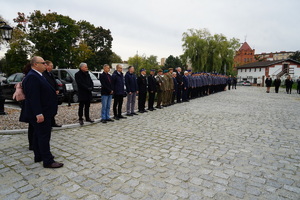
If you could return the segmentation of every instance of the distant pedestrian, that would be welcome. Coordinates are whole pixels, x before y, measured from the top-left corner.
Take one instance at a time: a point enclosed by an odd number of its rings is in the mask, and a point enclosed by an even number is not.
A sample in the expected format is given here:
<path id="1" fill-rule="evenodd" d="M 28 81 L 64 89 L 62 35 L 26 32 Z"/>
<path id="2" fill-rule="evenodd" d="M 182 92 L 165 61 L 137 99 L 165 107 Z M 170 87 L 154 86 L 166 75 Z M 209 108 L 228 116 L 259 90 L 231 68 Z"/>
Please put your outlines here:
<path id="1" fill-rule="evenodd" d="M 300 94 L 300 75 L 296 82 L 297 84 L 297 93 Z"/>
<path id="2" fill-rule="evenodd" d="M 57 95 L 59 94 L 58 85 L 55 78 L 54 74 L 52 73 L 53 67 L 53 63 L 51 61 L 47 60 L 45 61 L 46 65 L 46 69 L 43 73 L 43 75 L 51 86 L 55 89 Z M 55 120 L 55 116 L 54 116 L 51 123 L 52 127 L 61 127 L 61 125 L 58 125 Z"/>
<path id="3" fill-rule="evenodd" d="M 127 95 L 127 116 L 129 116 L 138 115 L 138 114 L 134 112 L 136 99 L 136 95 L 138 94 L 138 88 L 136 75 L 134 74 L 135 70 L 133 66 L 129 66 L 128 69 L 128 71 L 125 76 L 125 83 Z"/>
<path id="4" fill-rule="evenodd" d="M 147 80 L 146 71 L 145 69 L 141 69 L 140 72 L 141 73 L 139 77 L 137 78 L 138 90 L 139 91 L 138 98 L 138 112 L 141 113 L 147 112 L 147 110 L 145 110 L 145 106 L 147 94 L 147 86 L 148 88 Z"/>
<path id="5" fill-rule="evenodd" d="M 257 86 L 261 86 L 262 81 L 260 77 L 258 77 L 257 80 Z"/>
<path id="6" fill-rule="evenodd" d="M 157 84 L 155 76 L 155 69 L 151 69 L 150 71 L 150 75 L 147 77 L 148 81 L 148 95 L 149 93 L 148 102 L 148 110 L 152 111 L 155 110 L 154 105 L 155 95 L 157 91 Z"/>
<path id="7" fill-rule="evenodd" d="M 80 63 L 79 67 L 79 71 L 75 74 L 75 80 L 77 84 L 78 90 L 78 94 L 79 108 L 78 113 L 80 126 L 84 124 L 83 119 L 83 109 L 84 111 L 85 118 L 87 122 L 93 123 L 94 121 L 90 119 L 90 112 L 89 110 L 90 106 L 90 102 L 92 99 L 93 82 L 89 74 L 88 67 L 86 63 Z"/>
<path id="8" fill-rule="evenodd" d="M 232 83 L 232 78 L 230 74 L 227 80 L 228 90 L 230 90 Z"/>
<path id="9" fill-rule="evenodd" d="M 290 75 L 289 74 L 285 81 L 286 89 L 287 94 L 291 94 L 292 89 L 293 81 Z"/>
<path id="10" fill-rule="evenodd" d="M 123 66 L 119 64 L 116 67 L 116 69 L 113 74 L 112 77 L 113 88 L 114 94 L 113 93 L 114 100 L 113 107 L 114 119 L 118 120 L 127 117 L 122 116 L 122 111 L 123 99 L 125 94 L 124 83 L 124 77 L 122 72 L 123 68 Z"/>
<path id="11" fill-rule="evenodd" d="M 107 64 L 106 63 L 103 67 L 103 72 L 100 76 L 101 88 L 101 100 L 102 104 L 101 115 L 101 122 L 103 123 L 107 123 L 108 121 L 112 122 L 115 121 L 110 118 L 110 108 L 112 99 L 113 91 L 112 77 L 111 76 L 109 73 L 110 69 L 110 66 Z"/>
<path id="12" fill-rule="evenodd" d="M 235 75 L 232 80 L 232 89 L 236 89 L 237 83 L 237 79 Z"/>
<path id="13" fill-rule="evenodd" d="M 272 84 L 272 77 L 271 79 L 270 75 L 268 75 L 265 81 L 265 82 L 267 89 L 266 93 L 270 93 L 270 88 Z"/>
<path id="14" fill-rule="evenodd" d="M 280 85 L 281 85 L 281 80 L 279 76 L 276 76 L 278 77 L 274 80 L 275 92 L 276 93 L 278 93 Z"/>

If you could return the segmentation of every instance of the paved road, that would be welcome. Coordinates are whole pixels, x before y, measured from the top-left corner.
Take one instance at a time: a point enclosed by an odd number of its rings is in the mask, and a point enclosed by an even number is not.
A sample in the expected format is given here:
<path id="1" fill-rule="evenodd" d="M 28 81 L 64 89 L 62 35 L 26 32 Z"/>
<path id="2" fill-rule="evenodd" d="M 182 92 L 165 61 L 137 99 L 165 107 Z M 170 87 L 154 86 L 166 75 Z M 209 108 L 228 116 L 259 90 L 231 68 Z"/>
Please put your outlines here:
<path id="1" fill-rule="evenodd" d="M 289 95 L 283 93 L 277 94 L 272 93 L 266 94 L 264 88 L 248 87 L 238 87 L 238 90 L 232 90 L 168 107 L 162 110 L 139 115 L 129 119 L 107 124 L 101 124 L 75 129 L 53 132 L 51 146 L 57 161 L 63 161 L 65 165 L 62 169 L 44 169 L 40 163 L 34 163 L 32 152 L 27 150 L 26 135 L 0 135 L 0 199 L 109 199 L 115 200 L 132 199 L 268 199 L 300 199 L 300 124 L 299 115 L 300 95 L 295 94 Z"/>

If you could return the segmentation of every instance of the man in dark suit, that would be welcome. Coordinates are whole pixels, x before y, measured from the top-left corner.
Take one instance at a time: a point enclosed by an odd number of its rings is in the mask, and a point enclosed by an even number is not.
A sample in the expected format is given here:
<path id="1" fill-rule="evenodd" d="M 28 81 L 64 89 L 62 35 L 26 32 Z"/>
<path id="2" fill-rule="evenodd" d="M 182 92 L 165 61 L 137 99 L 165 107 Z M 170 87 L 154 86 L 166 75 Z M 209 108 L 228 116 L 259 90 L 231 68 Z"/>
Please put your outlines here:
<path id="1" fill-rule="evenodd" d="M 51 72 L 53 68 L 53 63 L 51 61 L 47 60 L 45 61 L 46 65 L 46 70 L 42 73 L 43 75 L 51 86 L 55 89 L 57 95 L 59 93 L 58 86 L 53 73 Z M 52 127 L 61 127 L 61 125 L 56 124 L 55 117 L 55 115 L 52 119 L 51 124 Z"/>
<path id="2" fill-rule="evenodd" d="M 155 75 L 155 69 L 151 69 L 150 71 L 150 75 L 146 78 L 148 78 L 148 91 L 149 95 L 148 100 L 148 110 L 152 111 L 157 109 L 154 108 L 154 103 L 155 95 L 157 91 L 157 84 L 156 79 L 154 75 Z"/>
<path id="3" fill-rule="evenodd" d="M 137 79 L 138 91 L 139 91 L 138 104 L 138 112 L 142 113 L 147 112 L 145 109 L 145 105 L 147 93 L 147 83 L 146 70 L 144 69 L 142 69 L 140 70 L 141 74 Z"/>
<path id="4" fill-rule="evenodd" d="M 182 78 L 181 69 L 182 68 L 178 67 L 176 69 L 177 71 L 176 72 L 177 88 L 177 93 L 176 95 L 177 99 L 177 103 L 181 103 L 182 93 L 182 88 L 183 82 Z"/>
<path id="5" fill-rule="evenodd" d="M 89 114 L 90 102 L 92 99 L 93 82 L 89 74 L 88 67 L 86 63 L 80 63 L 79 68 L 80 68 L 78 72 L 75 75 L 75 80 L 77 84 L 78 88 L 78 92 L 79 108 L 78 113 L 80 126 L 84 124 L 83 119 L 83 111 L 84 109 L 85 118 L 87 122 L 93 123 L 94 121 L 90 119 L 90 118 Z"/>
<path id="6" fill-rule="evenodd" d="M 46 168 L 59 168 L 63 166 L 63 164 L 54 161 L 54 157 L 50 151 L 51 123 L 51 119 L 57 114 L 57 96 L 54 88 L 50 85 L 42 74 L 46 69 L 46 64 L 43 58 L 36 56 L 31 59 L 31 68 L 32 68 L 23 81 L 23 89 L 26 97 L 24 106 L 23 117 L 22 115 L 23 120 L 31 123 L 34 127 L 34 161 L 39 162 L 43 161 L 43 166 Z"/>

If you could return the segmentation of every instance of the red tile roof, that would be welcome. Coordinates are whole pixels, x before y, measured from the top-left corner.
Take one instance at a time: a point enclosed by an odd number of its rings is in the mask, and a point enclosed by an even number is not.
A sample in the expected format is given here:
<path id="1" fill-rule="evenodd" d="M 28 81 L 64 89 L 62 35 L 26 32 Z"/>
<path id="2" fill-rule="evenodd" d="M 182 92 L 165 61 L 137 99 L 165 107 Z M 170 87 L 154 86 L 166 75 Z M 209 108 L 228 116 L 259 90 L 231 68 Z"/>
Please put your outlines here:
<path id="1" fill-rule="evenodd" d="M 244 50 L 252 50 L 248 43 L 246 42 L 244 42 L 240 48 L 239 51 Z"/>

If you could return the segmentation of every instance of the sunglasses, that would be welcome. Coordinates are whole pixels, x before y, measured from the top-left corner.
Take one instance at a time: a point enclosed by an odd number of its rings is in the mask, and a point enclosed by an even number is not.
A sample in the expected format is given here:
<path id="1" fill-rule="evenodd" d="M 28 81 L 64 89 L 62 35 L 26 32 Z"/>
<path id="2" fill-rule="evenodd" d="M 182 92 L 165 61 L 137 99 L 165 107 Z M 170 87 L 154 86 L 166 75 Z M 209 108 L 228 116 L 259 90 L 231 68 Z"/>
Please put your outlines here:
<path id="1" fill-rule="evenodd" d="M 36 62 L 37 64 L 41 64 L 45 65 L 47 63 L 45 62 Z"/>

